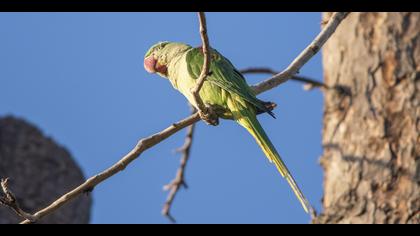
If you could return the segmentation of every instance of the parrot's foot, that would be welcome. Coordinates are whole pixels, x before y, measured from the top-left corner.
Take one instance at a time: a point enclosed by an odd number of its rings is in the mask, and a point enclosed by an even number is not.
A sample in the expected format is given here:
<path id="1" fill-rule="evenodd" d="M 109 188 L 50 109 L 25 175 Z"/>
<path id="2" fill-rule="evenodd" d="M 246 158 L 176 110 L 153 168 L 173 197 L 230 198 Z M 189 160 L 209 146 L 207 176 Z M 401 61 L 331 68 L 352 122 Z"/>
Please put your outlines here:
<path id="1" fill-rule="evenodd" d="M 210 106 L 206 106 L 206 110 L 204 111 L 199 111 L 199 115 L 200 117 L 206 124 L 216 126 L 219 124 L 219 118 L 216 113 Z"/>

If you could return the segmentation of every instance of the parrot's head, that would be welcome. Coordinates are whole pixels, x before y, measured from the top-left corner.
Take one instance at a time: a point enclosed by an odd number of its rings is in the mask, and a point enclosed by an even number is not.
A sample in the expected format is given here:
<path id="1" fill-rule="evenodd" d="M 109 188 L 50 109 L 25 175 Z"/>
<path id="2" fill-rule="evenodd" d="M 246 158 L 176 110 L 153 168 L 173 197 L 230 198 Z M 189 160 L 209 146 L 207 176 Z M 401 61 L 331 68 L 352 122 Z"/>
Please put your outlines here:
<path id="1" fill-rule="evenodd" d="M 164 42 L 160 42 L 152 46 L 147 52 L 144 57 L 144 67 L 147 72 L 152 73 L 157 73 L 165 78 L 167 76 L 168 66 L 172 59 L 191 47 L 185 44 L 165 41 Z"/>

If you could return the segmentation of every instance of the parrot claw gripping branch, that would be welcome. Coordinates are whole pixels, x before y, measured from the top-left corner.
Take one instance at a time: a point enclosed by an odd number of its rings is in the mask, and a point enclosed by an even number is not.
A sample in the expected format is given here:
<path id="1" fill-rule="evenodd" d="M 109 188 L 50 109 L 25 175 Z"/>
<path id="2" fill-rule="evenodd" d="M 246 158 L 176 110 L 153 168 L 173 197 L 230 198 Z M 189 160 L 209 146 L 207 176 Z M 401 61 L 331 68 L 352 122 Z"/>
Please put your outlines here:
<path id="1" fill-rule="evenodd" d="M 154 57 L 145 57 L 145 69 L 151 73 L 156 73 L 169 79 L 174 87 L 178 89 L 198 111 L 186 118 L 171 125 L 165 129 L 148 137 L 140 139 L 134 147 L 118 161 L 107 169 L 88 179 L 34 214 L 27 213 L 21 210 L 15 198 L 7 187 L 7 180 L 2 181 L 3 193 L 1 204 L 9 206 L 24 220 L 20 224 L 30 224 L 54 212 L 77 197 L 91 190 L 113 176 L 122 171 L 145 151 L 153 147 L 186 127 L 190 127 L 202 119 L 213 125 L 218 124 L 218 118 L 235 120 L 239 124 L 248 130 L 255 139 L 269 160 L 274 163 L 279 171 L 286 179 L 306 211 L 314 217 L 315 212 L 302 193 L 255 116 L 261 113 L 268 113 L 272 115 L 271 110 L 275 107 L 275 103 L 264 102 L 258 99 L 256 95 L 276 87 L 292 78 L 306 62 L 316 54 L 349 13 L 345 12 L 335 12 L 318 35 L 293 61 L 285 70 L 253 86 L 248 86 L 243 77 L 228 60 L 215 50 L 209 47 L 206 29 L 204 13 L 200 11 L 199 15 L 200 25 L 200 32 L 203 43 L 201 51 L 184 44 L 164 42 L 157 45 L 159 50 L 167 46 L 166 53 L 184 54 L 183 60 L 173 61 L 170 65 L 158 60 Z M 181 162 L 181 167 L 177 174 L 179 180 L 170 184 L 172 189 L 165 206 L 163 213 L 170 217 L 169 210 L 177 191 L 185 184 L 183 176 L 189 151 L 192 141 L 187 139 L 184 151 L 184 157 Z M 154 50 L 150 49 L 147 56 L 154 56 Z M 188 139 L 192 138 L 192 127 L 188 133 Z M 175 78 L 190 75 L 179 81 Z M 172 70 L 182 65 L 183 70 Z"/>

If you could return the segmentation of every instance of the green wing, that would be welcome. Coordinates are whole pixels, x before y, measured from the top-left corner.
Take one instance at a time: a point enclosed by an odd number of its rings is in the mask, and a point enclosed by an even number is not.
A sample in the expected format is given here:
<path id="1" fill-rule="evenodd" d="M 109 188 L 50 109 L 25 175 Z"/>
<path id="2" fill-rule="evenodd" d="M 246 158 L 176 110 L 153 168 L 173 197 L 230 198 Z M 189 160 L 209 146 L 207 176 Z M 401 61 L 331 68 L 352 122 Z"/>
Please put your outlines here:
<path id="1" fill-rule="evenodd" d="M 257 109 L 268 113 L 274 117 L 274 114 L 266 107 L 264 102 L 258 99 L 248 85 L 245 79 L 241 73 L 237 71 L 230 61 L 214 49 L 211 49 L 211 55 L 210 76 L 208 76 L 206 80 L 224 89 L 229 92 L 237 95 L 246 101 L 254 105 Z M 198 78 L 201 72 L 202 67 L 204 60 L 204 58 L 201 47 L 199 48 L 193 48 L 188 51 L 186 57 L 188 67 L 188 71 L 190 75 L 194 78 Z"/>

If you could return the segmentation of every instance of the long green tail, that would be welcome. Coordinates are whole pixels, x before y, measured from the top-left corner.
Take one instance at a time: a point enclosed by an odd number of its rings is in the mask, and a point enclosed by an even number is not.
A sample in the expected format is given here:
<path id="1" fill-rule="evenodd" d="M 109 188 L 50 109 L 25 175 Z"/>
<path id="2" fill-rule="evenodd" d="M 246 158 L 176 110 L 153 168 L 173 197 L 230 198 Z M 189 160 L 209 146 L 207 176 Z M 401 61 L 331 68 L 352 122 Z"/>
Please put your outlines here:
<path id="1" fill-rule="evenodd" d="M 246 109 L 239 109 L 240 117 L 236 119 L 238 123 L 249 131 L 255 139 L 271 163 L 275 162 L 274 163 L 282 176 L 286 179 L 293 190 L 295 194 L 301 203 L 305 211 L 313 216 L 314 212 L 312 207 L 298 186 L 296 182 L 284 163 L 281 158 L 274 146 L 271 142 L 264 130 L 257 119 L 255 113 Z"/>

